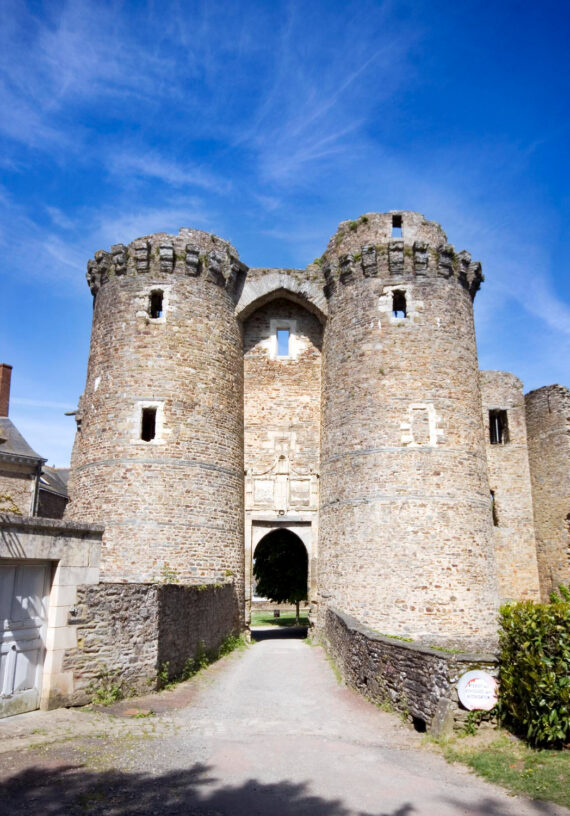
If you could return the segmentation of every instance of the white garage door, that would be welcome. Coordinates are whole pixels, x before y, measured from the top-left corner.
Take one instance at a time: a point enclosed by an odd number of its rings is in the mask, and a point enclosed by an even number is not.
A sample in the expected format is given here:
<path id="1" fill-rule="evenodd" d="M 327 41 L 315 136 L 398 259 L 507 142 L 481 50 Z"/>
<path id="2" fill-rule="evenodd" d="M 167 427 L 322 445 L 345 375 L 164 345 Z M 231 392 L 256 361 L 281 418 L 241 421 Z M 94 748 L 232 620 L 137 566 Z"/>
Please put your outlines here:
<path id="1" fill-rule="evenodd" d="M 45 639 L 50 586 L 51 568 L 49 564 L 4 562 L 0 563 L 0 685 L 0 717 L 29 711 L 39 707 L 42 674 L 45 651 Z"/>

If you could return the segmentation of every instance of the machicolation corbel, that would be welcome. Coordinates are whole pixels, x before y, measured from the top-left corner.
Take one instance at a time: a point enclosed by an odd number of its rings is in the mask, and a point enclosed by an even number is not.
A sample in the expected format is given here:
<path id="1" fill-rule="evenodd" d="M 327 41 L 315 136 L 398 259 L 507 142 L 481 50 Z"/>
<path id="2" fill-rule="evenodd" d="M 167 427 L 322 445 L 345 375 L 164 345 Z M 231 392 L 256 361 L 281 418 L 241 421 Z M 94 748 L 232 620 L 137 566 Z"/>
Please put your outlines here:
<path id="1" fill-rule="evenodd" d="M 463 287 L 469 289 L 468 272 L 471 261 L 471 254 L 465 250 L 459 251 L 456 256 L 458 278 Z"/>
<path id="2" fill-rule="evenodd" d="M 225 286 L 225 278 L 223 272 L 224 257 L 220 252 L 214 251 L 209 252 L 207 257 L 208 261 L 208 269 L 206 278 L 207 280 L 220 286 Z"/>
<path id="3" fill-rule="evenodd" d="M 342 284 L 345 284 L 353 280 L 354 276 L 354 261 L 352 255 L 348 254 L 344 254 L 339 257 L 339 279 Z"/>
<path id="4" fill-rule="evenodd" d="M 200 247 L 194 244 L 188 243 L 185 247 L 186 254 L 185 263 L 186 274 L 193 277 L 197 277 L 200 273 Z"/>
<path id="5" fill-rule="evenodd" d="M 145 273 L 149 271 L 150 253 L 149 241 L 139 241 L 134 244 L 134 249 L 135 265 L 137 273 Z"/>
<path id="6" fill-rule="evenodd" d="M 454 266 L 455 254 L 454 247 L 450 244 L 446 244 L 438 247 L 438 262 L 437 271 L 439 276 L 449 278 L 454 274 Z"/>
<path id="7" fill-rule="evenodd" d="M 374 245 L 367 245 L 361 247 L 362 265 L 363 273 L 365 277 L 375 277 L 378 273 L 376 249 Z"/>
<path id="8" fill-rule="evenodd" d="M 484 279 L 480 262 L 475 261 L 470 263 L 467 275 L 467 278 L 470 294 L 473 300 Z"/>
<path id="9" fill-rule="evenodd" d="M 159 247 L 160 271 L 163 273 L 172 273 L 174 266 L 174 249 L 172 244 L 166 243 L 161 243 Z"/>
<path id="10" fill-rule="evenodd" d="M 112 259 L 114 267 L 115 274 L 119 276 L 126 274 L 127 268 L 127 257 L 128 253 L 127 248 L 124 244 L 116 244 L 111 246 Z"/>
<path id="11" fill-rule="evenodd" d="M 403 240 L 391 240 L 389 244 L 389 252 L 388 256 L 389 260 L 389 266 L 390 274 L 395 275 L 404 273 L 404 244 Z"/>
<path id="12" fill-rule="evenodd" d="M 426 275 L 428 271 L 429 259 L 427 242 L 417 241 L 413 245 L 413 250 L 414 270 L 417 275 Z"/>
<path id="13" fill-rule="evenodd" d="M 98 250 L 95 254 L 94 259 L 89 261 L 87 267 L 87 280 L 92 294 L 96 295 L 99 289 L 109 278 L 109 271 L 111 263 L 111 255 L 107 252 L 103 250 Z"/>

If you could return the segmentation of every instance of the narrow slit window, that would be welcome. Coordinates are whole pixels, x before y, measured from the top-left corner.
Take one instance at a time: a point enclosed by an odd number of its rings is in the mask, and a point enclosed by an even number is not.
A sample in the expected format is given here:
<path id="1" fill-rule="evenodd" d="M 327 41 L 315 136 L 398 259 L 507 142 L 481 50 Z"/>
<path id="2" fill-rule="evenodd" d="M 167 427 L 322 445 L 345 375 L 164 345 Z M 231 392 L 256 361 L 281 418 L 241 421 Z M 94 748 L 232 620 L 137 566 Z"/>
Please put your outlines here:
<path id="1" fill-rule="evenodd" d="M 163 292 L 160 290 L 155 290 L 150 293 L 149 300 L 149 316 L 153 319 L 159 318 L 163 316 Z"/>
<path id="2" fill-rule="evenodd" d="M 142 408 L 141 427 L 141 439 L 148 442 L 154 439 L 156 435 L 156 421 L 157 409 L 153 407 Z"/>
<path id="3" fill-rule="evenodd" d="M 277 329 L 277 353 L 278 357 L 286 357 L 290 356 L 290 329 Z"/>
<path id="4" fill-rule="evenodd" d="M 490 441 L 491 444 L 505 444 L 509 442 L 507 411 L 499 409 L 489 410 L 489 419 Z"/>
<path id="5" fill-rule="evenodd" d="M 492 489 L 490 492 L 490 499 L 492 515 L 493 524 L 495 527 L 499 526 L 498 514 L 495 493 Z"/>
<path id="6" fill-rule="evenodd" d="M 402 232 L 402 215 L 392 215 L 392 238 L 402 238 L 403 233 Z"/>
<path id="7" fill-rule="evenodd" d="M 407 312 L 406 295 L 404 291 L 399 290 L 395 290 L 392 294 L 392 306 L 393 316 L 397 318 L 406 318 Z"/>

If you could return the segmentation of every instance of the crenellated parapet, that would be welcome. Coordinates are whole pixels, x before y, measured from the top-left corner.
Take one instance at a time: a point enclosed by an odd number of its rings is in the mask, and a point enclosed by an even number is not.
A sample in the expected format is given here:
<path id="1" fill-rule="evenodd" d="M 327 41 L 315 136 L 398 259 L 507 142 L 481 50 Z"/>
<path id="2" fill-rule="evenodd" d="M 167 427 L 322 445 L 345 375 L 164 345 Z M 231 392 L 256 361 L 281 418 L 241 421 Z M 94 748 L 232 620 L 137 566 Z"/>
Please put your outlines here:
<path id="1" fill-rule="evenodd" d="M 207 281 L 226 289 L 233 295 L 236 291 L 238 282 L 247 272 L 248 267 L 240 261 L 237 251 L 231 244 L 212 234 L 197 230 L 181 228 L 177 236 L 161 233 L 137 239 L 129 244 L 116 244 L 111 246 L 110 251 L 99 250 L 88 263 L 86 278 L 92 294 L 96 295 L 100 288 L 112 278 L 146 275 L 159 276 L 174 275 L 192 277 L 204 276 Z"/>
<path id="2" fill-rule="evenodd" d="M 331 239 L 323 256 L 319 260 L 325 279 L 325 294 L 329 297 L 338 285 L 347 285 L 359 278 L 381 278 L 388 281 L 434 278 L 455 279 L 468 291 L 472 299 L 480 287 L 483 277 L 480 263 L 471 259 L 471 255 L 466 251 L 456 252 L 453 246 L 447 242 L 447 236 L 437 223 L 425 220 L 421 214 L 407 211 L 380 214 L 374 213 L 363 215 L 358 220 L 341 222 L 336 233 Z"/>

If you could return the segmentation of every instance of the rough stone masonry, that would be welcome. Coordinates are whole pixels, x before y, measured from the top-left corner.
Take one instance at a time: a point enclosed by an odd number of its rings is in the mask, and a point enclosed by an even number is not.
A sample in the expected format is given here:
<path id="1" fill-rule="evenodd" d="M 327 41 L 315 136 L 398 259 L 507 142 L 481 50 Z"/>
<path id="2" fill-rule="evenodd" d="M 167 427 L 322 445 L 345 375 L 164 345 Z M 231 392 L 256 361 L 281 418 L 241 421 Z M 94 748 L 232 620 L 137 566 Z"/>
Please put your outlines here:
<path id="1" fill-rule="evenodd" d="M 88 265 L 88 280 L 94 299 L 93 326 L 86 386 L 79 403 L 67 518 L 105 524 L 101 568 L 102 581 L 134 583 L 175 580 L 185 584 L 232 583 L 243 623 L 249 613 L 252 562 L 257 544 L 271 531 L 284 528 L 307 546 L 310 563 L 309 585 L 313 620 L 323 632 L 328 609 L 335 609 L 384 634 L 413 638 L 416 642 L 479 648 L 494 644 L 497 608 L 501 598 L 537 598 L 568 579 L 569 450 L 568 389 L 558 384 L 533 392 L 524 403 L 520 381 L 508 373 L 478 371 L 472 302 L 484 276 L 467 251 L 456 252 L 439 225 L 414 212 L 396 211 L 342 222 L 322 255 L 305 269 L 247 268 L 229 242 L 208 233 L 184 228 L 177 235 L 155 234 L 97 252 Z"/>

